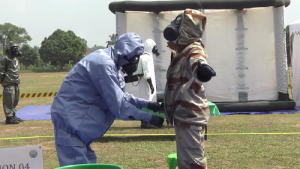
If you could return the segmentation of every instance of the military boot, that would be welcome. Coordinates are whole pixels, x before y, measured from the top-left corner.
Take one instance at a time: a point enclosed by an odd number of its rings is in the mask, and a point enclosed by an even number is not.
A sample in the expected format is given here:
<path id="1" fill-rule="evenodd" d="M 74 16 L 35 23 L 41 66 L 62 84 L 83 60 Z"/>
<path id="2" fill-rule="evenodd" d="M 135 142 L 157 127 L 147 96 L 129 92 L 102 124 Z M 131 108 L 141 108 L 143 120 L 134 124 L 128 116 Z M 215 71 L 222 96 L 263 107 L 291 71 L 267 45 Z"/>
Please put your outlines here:
<path id="1" fill-rule="evenodd" d="M 145 122 L 141 121 L 141 128 L 148 129 L 158 128 L 156 127 L 155 126 Z"/>
<path id="2" fill-rule="evenodd" d="M 17 118 L 13 116 L 11 117 L 7 117 L 6 120 L 6 124 L 19 124 L 19 122 Z"/>
<path id="3" fill-rule="evenodd" d="M 18 118 L 15 114 L 14 112 L 13 115 L 19 122 L 23 122 L 24 120 L 20 118 Z"/>

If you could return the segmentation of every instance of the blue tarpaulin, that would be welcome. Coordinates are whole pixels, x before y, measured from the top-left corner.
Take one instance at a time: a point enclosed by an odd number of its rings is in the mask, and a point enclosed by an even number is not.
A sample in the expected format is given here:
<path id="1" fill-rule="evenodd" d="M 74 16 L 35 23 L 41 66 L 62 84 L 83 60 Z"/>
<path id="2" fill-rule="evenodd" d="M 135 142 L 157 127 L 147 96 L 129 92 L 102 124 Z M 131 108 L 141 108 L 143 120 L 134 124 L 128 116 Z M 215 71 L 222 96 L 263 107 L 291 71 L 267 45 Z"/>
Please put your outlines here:
<path id="1" fill-rule="evenodd" d="M 31 106 L 30 105 L 22 108 L 17 111 L 16 114 L 19 118 L 21 118 L 25 120 L 50 120 L 51 118 L 50 109 L 51 105 L 47 105 Z M 296 107 L 295 109 L 291 110 L 283 110 L 264 112 L 220 112 L 220 115 L 226 115 L 245 114 L 255 115 L 272 114 L 285 114 L 296 113 L 300 113 L 300 107 Z M 1 120 L 4 121 L 5 119 Z"/>

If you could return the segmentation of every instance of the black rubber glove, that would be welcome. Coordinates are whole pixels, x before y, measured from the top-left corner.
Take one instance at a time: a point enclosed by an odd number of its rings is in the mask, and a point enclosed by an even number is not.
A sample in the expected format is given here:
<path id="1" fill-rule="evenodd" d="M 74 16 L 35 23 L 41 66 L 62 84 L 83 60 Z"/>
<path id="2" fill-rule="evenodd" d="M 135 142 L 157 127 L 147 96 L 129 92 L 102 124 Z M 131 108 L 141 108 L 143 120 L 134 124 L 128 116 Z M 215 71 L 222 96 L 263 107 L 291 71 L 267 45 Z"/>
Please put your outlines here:
<path id="1" fill-rule="evenodd" d="M 158 112 L 160 109 L 161 105 L 157 102 L 148 102 L 148 104 L 147 108 L 153 111 L 154 112 Z"/>
<path id="2" fill-rule="evenodd" d="M 147 79 L 147 81 L 151 90 L 151 94 L 155 93 L 154 92 L 154 89 L 151 78 L 149 79 Z"/>
<path id="3" fill-rule="evenodd" d="M 150 121 L 150 124 L 160 128 L 162 127 L 164 122 L 164 118 L 161 117 L 156 115 L 152 115 L 152 117 Z"/>
<path id="4" fill-rule="evenodd" d="M 163 101 L 160 105 L 159 113 L 165 113 L 164 103 Z"/>
<path id="5" fill-rule="evenodd" d="M 200 60 L 199 62 L 198 60 L 197 69 L 197 76 L 200 81 L 204 82 L 208 82 L 211 78 L 212 77 L 216 76 L 216 72 L 213 69 L 213 68 L 208 65 L 204 64 L 201 64 Z"/>

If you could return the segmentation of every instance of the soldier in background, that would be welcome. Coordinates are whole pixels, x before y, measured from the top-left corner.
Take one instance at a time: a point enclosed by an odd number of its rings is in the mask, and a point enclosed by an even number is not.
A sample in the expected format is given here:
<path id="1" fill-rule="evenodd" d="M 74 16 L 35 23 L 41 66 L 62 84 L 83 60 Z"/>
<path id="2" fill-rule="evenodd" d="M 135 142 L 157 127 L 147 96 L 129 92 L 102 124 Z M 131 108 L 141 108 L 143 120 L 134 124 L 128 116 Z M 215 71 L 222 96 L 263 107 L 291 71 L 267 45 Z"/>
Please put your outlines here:
<path id="1" fill-rule="evenodd" d="M 6 49 L 5 54 L 0 57 L 0 84 L 2 84 L 3 88 L 3 107 L 6 118 L 6 124 L 18 124 L 23 121 L 23 120 L 15 116 L 17 106 L 19 101 L 19 88 L 20 80 L 19 75 L 20 65 L 19 61 L 17 57 L 21 57 L 21 52 L 18 51 L 19 46 L 15 43 L 11 42 L 10 41 Z"/>

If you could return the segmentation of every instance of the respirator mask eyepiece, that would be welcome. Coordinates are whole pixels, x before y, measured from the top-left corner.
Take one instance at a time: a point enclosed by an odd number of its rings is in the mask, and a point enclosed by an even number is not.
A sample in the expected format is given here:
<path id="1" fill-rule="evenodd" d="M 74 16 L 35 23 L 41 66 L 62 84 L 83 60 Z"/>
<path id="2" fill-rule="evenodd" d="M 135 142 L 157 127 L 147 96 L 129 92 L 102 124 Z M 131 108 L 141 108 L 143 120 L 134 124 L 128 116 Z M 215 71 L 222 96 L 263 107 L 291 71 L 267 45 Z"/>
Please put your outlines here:
<path id="1" fill-rule="evenodd" d="M 160 54 L 156 45 L 155 45 L 152 50 L 152 53 L 156 55 L 157 57 L 161 55 Z"/>
<path id="2" fill-rule="evenodd" d="M 125 75 L 127 76 L 124 76 L 125 83 L 131 83 L 139 80 L 139 79 L 138 75 L 134 75 L 134 72 L 137 70 L 140 56 L 138 55 L 136 55 L 134 56 L 129 59 L 125 55 L 123 58 L 128 61 L 128 63 L 122 66 L 122 72 L 127 74 Z"/>
<path id="3" fill-rule="evenodd" d="M 165 28 L 163 32 L 164 38 L 168 41 L 174 41 L 178 38 L 179 34 L 179 30 L 183 17 L 183 13 L 180 14 Z"/>

